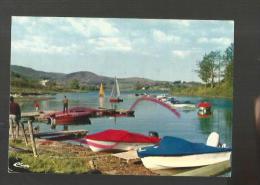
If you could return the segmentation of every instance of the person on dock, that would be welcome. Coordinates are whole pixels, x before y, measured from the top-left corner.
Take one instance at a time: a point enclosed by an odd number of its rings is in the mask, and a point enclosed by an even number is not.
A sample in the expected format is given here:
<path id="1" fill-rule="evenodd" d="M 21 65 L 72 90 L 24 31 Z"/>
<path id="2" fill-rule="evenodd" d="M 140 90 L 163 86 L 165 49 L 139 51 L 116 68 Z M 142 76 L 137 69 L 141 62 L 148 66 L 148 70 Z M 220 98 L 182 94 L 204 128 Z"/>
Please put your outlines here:
<path id="1" fill-rule="evenodd" d="M 63 102 L 63 113 L 66 113 L 64 112 L 68 113 L 68 99 L 65 95 L 64 97 Z"/>
<path id="2" fill-rule="evenodd" d="M 9 130 L 12 135 L 13 139 L 17 138 L 19 135 L 19 124 L 21 117 L 21 109 L 18 103 L 14 102 L 14 99 L 12 95 L 10 98 L 9 110 L 10 108 L 9 113 L 9 124 L 10 128 L 9 129 L 11 130 Z M 14 132 L 13 129 L 14 125 L 16 129 L 16 136 L 14 136 Z"/>
<path id="3" fill-rule="evenodd" d="M 40 108 L 40 103 L 39 105 L 38 101 L 35 101 L 35 104 L 34 104 L 36 112 L 38 112 Z"/>

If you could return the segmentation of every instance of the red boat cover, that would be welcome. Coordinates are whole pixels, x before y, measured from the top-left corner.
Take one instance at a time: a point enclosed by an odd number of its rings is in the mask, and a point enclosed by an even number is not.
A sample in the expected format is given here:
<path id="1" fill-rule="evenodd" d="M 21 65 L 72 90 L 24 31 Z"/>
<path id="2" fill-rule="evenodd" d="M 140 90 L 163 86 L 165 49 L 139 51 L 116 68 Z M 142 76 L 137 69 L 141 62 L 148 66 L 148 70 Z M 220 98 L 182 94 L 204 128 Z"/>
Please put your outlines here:
<path id="1" fill-rule="evenodd" d="M 158 143 L 160 140 L 160 138 L 150 136 L 146 136 L 141 134 L 129 132 L 125 130 L 117 130 L 109 129 L 102 132 L 97 133 L 89 135 L 88 135 L 84 138 L 88 139 L 102 141 L 122 142 L 133 143 Z"/>
<path id="2" fill-rule="evenodd" d="M 207 102 L 202 102 L 197 105 L 199 107 L 203 107 L 207 108 L 212 106 L 211 103 Z"/>

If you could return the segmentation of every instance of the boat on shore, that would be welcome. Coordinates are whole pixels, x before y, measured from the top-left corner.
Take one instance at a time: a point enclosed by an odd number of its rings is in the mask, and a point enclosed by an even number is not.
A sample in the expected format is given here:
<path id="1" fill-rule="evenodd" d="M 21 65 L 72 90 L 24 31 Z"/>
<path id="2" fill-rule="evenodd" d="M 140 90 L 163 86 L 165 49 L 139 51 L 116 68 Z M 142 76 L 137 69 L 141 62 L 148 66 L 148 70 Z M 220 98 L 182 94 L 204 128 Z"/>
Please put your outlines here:
<path id="1" fill-rule="evenodd" d="M 115 76 L 114 83 L 114 84 L 112 88 L 111 95 L 109 101 L 112 103 L 116 103 L 123 102 L 123 99 L 120 98 L 120 92 L 118 82 L 116 77 Z"/>
<path id="2" fill-rule="evenodd" d="M 160 141 L 160 138 L 154 135 L 147 136 L 142 134 L 130 132 L 125 130 L 120 130 L 108 129 L 108 130 L 85 136 L 85 140 L 83 144 L 87 144 L 90 149 L 94 152 L 109 151 L 123 151 L 136 150 L 141 147 L 148 146 L 156 144 Z"/>
<path id="3" fill-rule="evenodd" d="M 225 161 L 230 160 L 231 154 L 231 148 L 226 148 L 218 146 L 208 145 L 201 143 L 193 143 L 183 139 L 175 137 L 166 136 L 162 139 L 158 145 L 141 148 L 137 151 L 138 155 L 141 159 L 145 167 L 152 170 L 159 170 L 177 168 L 184 168 L 197 167 L 209 165 L 219 163 Z"/>

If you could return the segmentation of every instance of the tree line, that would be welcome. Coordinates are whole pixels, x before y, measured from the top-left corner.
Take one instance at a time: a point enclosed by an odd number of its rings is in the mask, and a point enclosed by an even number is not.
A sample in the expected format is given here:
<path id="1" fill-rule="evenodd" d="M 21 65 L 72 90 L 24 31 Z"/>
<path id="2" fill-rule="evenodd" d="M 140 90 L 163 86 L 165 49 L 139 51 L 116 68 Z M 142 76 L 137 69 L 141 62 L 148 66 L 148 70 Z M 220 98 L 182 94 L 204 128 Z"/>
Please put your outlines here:
<path id="1" fill-rule="evenodd" d="M 233 68 L 234 48 L 234 44 L 232 43 L 227 47 L 224 52 L 218 51 L 212 51 L 204 55 L 201 61 L 198 62 L 198 70 L 196 70 L 200 79 L 204 82 L 206 87 L 210 87 L 212 88 L 216 86 L 217 84 L 219 85 L 224 82 L 225 83 L 230 86 L 232 85 L 233 81 Z"/>

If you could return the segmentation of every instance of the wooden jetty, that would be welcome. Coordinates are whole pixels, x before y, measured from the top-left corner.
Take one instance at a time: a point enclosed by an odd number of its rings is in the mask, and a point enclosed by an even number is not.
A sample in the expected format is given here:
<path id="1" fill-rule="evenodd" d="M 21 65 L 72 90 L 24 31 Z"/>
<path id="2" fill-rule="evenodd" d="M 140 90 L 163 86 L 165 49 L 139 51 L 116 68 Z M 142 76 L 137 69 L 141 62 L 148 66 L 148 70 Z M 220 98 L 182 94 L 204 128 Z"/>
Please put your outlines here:
<path id="1" fill-rule="evenodd" d="M 86 130 L 75 130 L 71 131 L 63 131 L 49 132 L 45 132 L 34 134 L 35 139 L 36 138 L 39 138 L 44 139 L 57 141 L 70 140 L 84 137 L 85 136 L 86 136 L 88 131 Z"/>
<path id="2" fill-rule="evenodd" d="M 88 108 L 92 111 L 89 111 L 89 118 L 109 117 L 134 117 L 134 111 L 119 109 L 121 110 L 102 108 Z M 47 110 L 49 111 L 31 112 L 22 112 L 21 117 L 26 119 L 32 117 L 34 117 L 35 120 L 40 121 L 47 121 L 48 117 L 48 115 L 51 115 L 56 113 L 59 111 L 53 110 Z M 86 109 L 88 109 L 87 107 Z"/>

